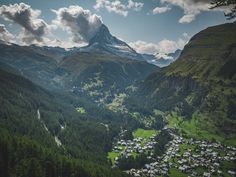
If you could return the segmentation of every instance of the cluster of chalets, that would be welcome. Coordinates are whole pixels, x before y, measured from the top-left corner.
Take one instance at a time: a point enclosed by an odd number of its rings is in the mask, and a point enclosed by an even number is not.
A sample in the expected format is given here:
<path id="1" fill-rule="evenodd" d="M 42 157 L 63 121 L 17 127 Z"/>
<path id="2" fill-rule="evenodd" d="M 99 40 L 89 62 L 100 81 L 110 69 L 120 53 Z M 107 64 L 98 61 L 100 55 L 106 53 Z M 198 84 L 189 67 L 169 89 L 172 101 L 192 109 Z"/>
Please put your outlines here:
<path id="1" fill-rule="evenodd" d="M 152 163 L 146 165 L 141 169 L 131 169 L 126 172 L 136 177 L 154 177 L 159 175 L 168 176 L 170 172 L 170 168 L 174 168 L 184 173 L 188 174 L 192 176 L 200 176 L 209 177 L 215 175 L 222 176 L 223 172 L 221 169 L 221 163 L 225 161 L 236 161 L 236 148 L 229 146 L 224 146 L 221 144 L 216 142 L 212 143 L 205 141 L 197 141 L 192 139 L 188 140 L 176 135 L 172 134 L 173 138 L 174 139 L 167 144 L 167 151 L 163 155 L 159 157 L 159 156 L 154 159 Z M 194 148 L 187 149 L 181 154 L 180 145 L 194 145 Z M 235 171 L 229 169 L 226 173 L 232 176 L 235 176 Z M 203 170 L 202 174 L 198 174 L 197 168 L 201 168 Z M 222 155 L 218 152 L 226 152 Z"/>
<path id="2" fill-rule="evenodd" d="M 146 157 L 149 159 L 154 159 L 154 148 L 156 143 L 155 138 L 155 136 L 154 135 L 147 139 L 144 139 L 140 137 L 139 138 L 135 138 L 132 140 L 120 140 L 117 142 L 116 143 L 112 150 L 114 152 L 115 152 L 119 153 L 119 157 L 117 157 L 115 158 L 115 162 L 113 167 L 117 167 L 121 158 L 127 158 L 131 157 L 133 153 L 142 154 L 144 153 L 149 155 Z"/>

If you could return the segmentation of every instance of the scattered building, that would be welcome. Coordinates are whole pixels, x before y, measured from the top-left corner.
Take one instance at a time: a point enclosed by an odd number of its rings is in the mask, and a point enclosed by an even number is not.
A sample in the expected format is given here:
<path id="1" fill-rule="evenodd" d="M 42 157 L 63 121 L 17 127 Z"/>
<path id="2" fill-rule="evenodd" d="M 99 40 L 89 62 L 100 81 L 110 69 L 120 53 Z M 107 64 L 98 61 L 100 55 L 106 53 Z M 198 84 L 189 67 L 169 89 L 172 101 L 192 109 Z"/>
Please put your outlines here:
<path id="1" fill-rule="evenodd" d="M 183 137 L 172 134 L 173 140 L 166 145 L 167 149 L 165 153 L 161 156 L 154 156 L 154 148 L 157 142 L 155 140 L 155 135 L 144 141 L 142 138 L 135 138 L 132 140 L 128 140 L 126 141 L 121 139 L 114 143 L 113 152 L 119 152 L 120 157 L 115 158 L 115 163 L 114 167 L 119 166 L 119 158 L 127 158 L 131 156 L 133 152 L 139 154 L 146 153 L 150 154 L 146 157 L 152 161 L 150 164 L 145 164 L 142 169 L 131 169 L 125 172 L 136 177 L 154 177 L 160 175 L 164 176 L 168 176 L 170 172 L 170 168 L 175 168 L 184 173 L 189 174 L 189 176 L 200 176 L 209 177 L 215 175 L 222 175 L 223 173 L 220 166 L 223 161 L 236 161 L 236 148 L 229 146 L 225 146 L 220 143 L 216 142 L 212 143 L 210 142 L 191 139 L 188 140 L 183 138 Z M 200 168 L 206 169 L 203 174 L 199 175 L 195 169 Z M 232 176 L 235 176 L 236 172 L 228 169 L 227 173 Z M 184 149 L 180 147 L 184 145 L 184 146 L 188 148 Z M 218 152 L 225 152 L 223 155 Z"/>

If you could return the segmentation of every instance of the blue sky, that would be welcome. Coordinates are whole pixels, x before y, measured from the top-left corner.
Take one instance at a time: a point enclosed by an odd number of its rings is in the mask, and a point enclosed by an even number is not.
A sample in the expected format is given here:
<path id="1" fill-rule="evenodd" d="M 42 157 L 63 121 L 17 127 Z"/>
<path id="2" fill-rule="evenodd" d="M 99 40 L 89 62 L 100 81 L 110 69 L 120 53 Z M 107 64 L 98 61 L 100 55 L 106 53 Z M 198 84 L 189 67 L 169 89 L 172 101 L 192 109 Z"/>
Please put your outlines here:
<path id="1" fill-rule="evenodd" d="M 71 5 L 75 5 L 90 10 L 92 14 L 96 14 L 102 18 L 102 22 L 107 25 L 112 34 L 124 40 L 138 50 L 139 46 L 135 46 L 135 42 L 140 41 L 150 44 L 156 45 L 157 49 L 159 43 L 164 40 L 175 41 L 181 40 L 186 41 L 193 35 L 207 27 L 227 22 L 222 11 L 210 11 L 206 8 L 207 4 L 202 0 L 189 0 L 189 3 L 185 4 L 184 0 L 133 0 L 132 3 L 140 3 L 139 10 L 133 7 L 122 9 L 127 15 L 122 15 L 116 12 L 116 10 L 109 12 L 109 3 L 106 7 L 105 5 L 97 9 L 93 7 L 97 4 L 96 0 L 42 0 L 38 1 L 34 0 L 0 0 L 0 6 L 23 2 L 24 3 L 30 5 L 33 10 L 37 9 L 41 11 L 41 15 L 38 17 L 44 20 L 47 24 L 51 24 L 52 20 L 56 18 L 56 14 L 51 11 L 52 8 L 56 10 L 63 7 L 68 7 Z M 14 35 L 20 33 L 22 26 L 6 19 L 0 18 L 0 24 L 4 24 L 7 30 Z M 57 29 L 50 32 L 52 33 L 49 38 L 60 38 L 60 40 L 67 40 L 71 33 L 61 29 Z M 153 9 L 157 8 L 169 8 L 166 12 L 154 14 Z M 128 0 L 122 0 L 118 3 L 127 7 L 128 3 Z M 184 22 L 180 22 L 180 19 L 186 15 L 194 19 L 187 18 Z M 110 3 L 115 1 L 116 0 L 111 0 Z M 149 53 L 152 53 L 152 48 Z M 105 1 L 109 1 L 109 0 L 102 0 Z"/>

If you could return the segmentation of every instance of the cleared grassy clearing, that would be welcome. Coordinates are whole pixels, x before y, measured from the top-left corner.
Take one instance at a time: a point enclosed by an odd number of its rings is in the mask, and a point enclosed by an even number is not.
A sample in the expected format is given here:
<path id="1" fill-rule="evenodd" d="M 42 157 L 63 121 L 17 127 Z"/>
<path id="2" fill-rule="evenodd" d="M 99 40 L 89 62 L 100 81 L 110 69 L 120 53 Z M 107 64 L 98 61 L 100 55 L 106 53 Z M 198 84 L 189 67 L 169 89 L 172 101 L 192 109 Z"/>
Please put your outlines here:
<path id="1" fill-rule="evenodd" d="M 158 131 L 156 130 L 146 130 L 139 128 L 133 132 L 133 137 L 136 138 L 140 137 L 141 138 L 147 139 L 154 135 L 157 135 L 158 133 Z"/>
<path id="2" fill-rule="evenodd" d="M 213 124 L 202 117 L 201 116 L 203 115 L 196 115 L 198 114 L 193 115 L 192 119 L 188 120 L 187 120 L 180 116 L 178 116 L 176 112 L 173 112 L 167 116 L 168 122 L 168 127 L 171 128 L 175 128 L 179 130 L 182 134 L 188 136 L 186 137 L 190 137 L 202 140 L 216 140 L 221 142 L 225 144 L 234 145 L 236 145 L 236 143 L 235 136 L 232 136 L 224 137 L 224 135 L 218 133 L 217 129 L 213 125 Z"/>
<path id="3" fill-rule="evenodd" d="M 119 153 L 115 152 L 108 152 L 108 159 L 110 159 L 112 163 L 112 166 L 114 164 L 115 160 L 115 158 L 119 156 Z"/>
<path id="4" fill-rule="evenodd" d="M 184 173 L 183 173 L 175 168 L 171 168 L 170 171 L 170 175 L 168 176 L 173 177 L 186 177 L 189 175 Z"/>

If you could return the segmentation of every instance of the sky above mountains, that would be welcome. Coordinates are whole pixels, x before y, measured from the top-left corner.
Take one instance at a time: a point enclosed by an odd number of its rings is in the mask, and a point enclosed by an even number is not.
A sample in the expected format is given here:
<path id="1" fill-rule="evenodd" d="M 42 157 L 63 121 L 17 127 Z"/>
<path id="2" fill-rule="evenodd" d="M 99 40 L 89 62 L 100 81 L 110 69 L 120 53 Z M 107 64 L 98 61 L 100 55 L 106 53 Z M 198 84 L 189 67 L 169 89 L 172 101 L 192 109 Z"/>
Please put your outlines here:
<path id="1" fill-rule="evenodd" d="M 193 35 L 209 26 L 220 24 L 226 22 L 223 12 L 228 9 L 223 9 L 209 10 L 210 4 L 210 0 L 39 0 L 41 1 L 29 0 L 22 1 L 16 0 L 0 0 L 0 39 L 4 41 L 14 42 L 23 45 L 36 44 L 54 46 L 69 47 L 85 45 L 89 40 L 97 31 L 102 24 L 105 24 L 113 35 L 123 40 L 139 52 L 144 53 L 167 53 L 172 52 L 179 48 L 181 49 Z"/>

